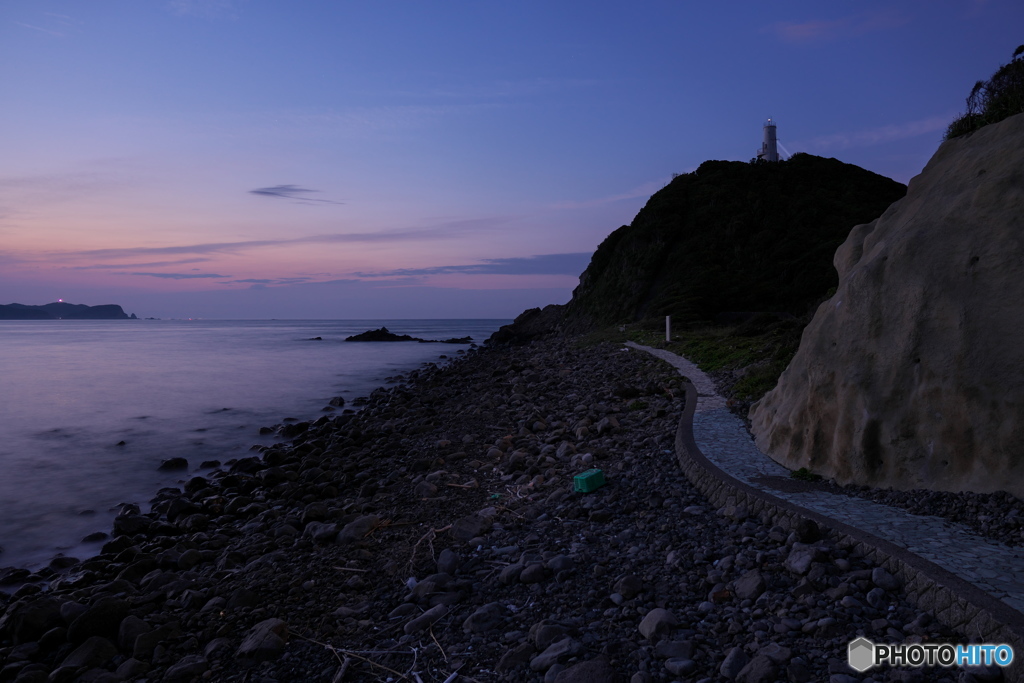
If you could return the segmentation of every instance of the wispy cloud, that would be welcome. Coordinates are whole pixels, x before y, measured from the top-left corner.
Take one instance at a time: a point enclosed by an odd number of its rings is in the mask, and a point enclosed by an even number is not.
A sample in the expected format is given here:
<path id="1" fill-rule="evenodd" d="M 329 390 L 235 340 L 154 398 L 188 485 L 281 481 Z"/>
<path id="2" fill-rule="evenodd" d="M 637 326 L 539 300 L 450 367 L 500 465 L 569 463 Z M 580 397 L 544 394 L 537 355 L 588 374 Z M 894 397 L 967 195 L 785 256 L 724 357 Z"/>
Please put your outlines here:
<path id="1" fill-rule="evenodd" d="M 833 40 L 839 38 L 859 35 L 896 28 L 907 23 L 908 19 L 900 13 L 894 10 L 879 11 L 854 15 L 832 20 L 815 19 L 796 22 L 776 22 L 764 28 L 762 32 L 772 33 L 785 42 L 798 43 Z"/>
<path id="2" fill-rule="evenodd" d="M 117 269 L 132 268 L 153 268 L 195 263 L 206 262 L 211 259 L 206 258 L 192 258 L 168 261 L 158 261 L 141 263 L 119 264 L 98 264 L 82 266 L 74 266 L 70 269 L 77 270 Z"/>
<path id="3" fill-rule="evenodd" d="M 370 278 L 384 277 L 388 278 L 454 274 L 546 275 L 580 275 L 590 262 L 591 252 L 572 253 L 549 254 L 524 257 L 485 259 L 476 264 L 439 266 L 413 269 L 399 269 L 387 271 L 354 273 L 358 276 Z"/>
<path id="4" fill-rule="evenodd" d="M 34 30 L 40 32 L 48 34 L 55 37 L 63 37 L 66 35 L 62 32 L 56 31 L 25 23 L 21 22 L 15 22 L 17 25 Z"/>
<path id="5" fill-rule="evenodd" d="M 510 217 L 490 217 L 450 221 L 425 228 L 359 233 L 343 233 L 307 236 L 298 238 L 223 242 L 157 247 L 131 247 L 51 253 L 51 256 L 62 256 L 72 258 L 114 259 L 148 255 L 199 254 L 233 254 L 252 249 L 268 247 L 279 247 L 288 245 L 408 242 L 443 240 L 462 237 L 467 233 L 491 229 L 508 222 Z"/>
<path id="6" fill-rule="evenodd" d="M 210 19 L 223 17 L 233 19 L 237 18 L 237 12 L 244 0 L 170 0 L 166 6 L 175 14 L 182 16 L 193 16 Z"/>
<path id="7" fill-rule="evenodd" d="M 550 206 L 555 209 L 571 209 L 595 207 L 619 201 L 649 196 L 661 189 L 668 183 L 665 179 L 660 181 L 651 181 L 624 192 L 587 200 L 568 200 L 556 202 Z"/>
<path id="8" fill-rule="evenodd" d="M 945 130 L 954 115 L 936 116 L 901 124 L 893 124 L 859 131 L 843 132 L 817 137 L 806 141 L 793 143 L 794 148 L 803 151 L 819 152 L 877 145 Z"/>
<path id="9" fill-rule="evenodd" d="M 166 279 L 183 280 L 192 279 L 228 278 L 232 276 L 219 274 L 205 273 L 166 273 L 144 272 L 132 272 L 130 273 L 122 273 L 137 276 L 145 276 Z"/>
<path id="10" fill-rule="evenodd" d="M 226 281 L 220 284 L 249 284 L 255 287 L 264 287 L 268 285 L 291 285 L 312 282 L 314 278 L 304 277 L 286 277 L 284 278 L 253 278 L 239 279 Z"/>
<path id="11" fill-rule="evenodd" d="M 250 190 L 249 193 L 261 196 L 287 199 L 296 201 L 300 203 L 315 203 L 344 204 L 344 202 L 310 197 L 307 194 L 320 192 L 317 190 L 309 189 L 293 184 L 278 185 Z"/>

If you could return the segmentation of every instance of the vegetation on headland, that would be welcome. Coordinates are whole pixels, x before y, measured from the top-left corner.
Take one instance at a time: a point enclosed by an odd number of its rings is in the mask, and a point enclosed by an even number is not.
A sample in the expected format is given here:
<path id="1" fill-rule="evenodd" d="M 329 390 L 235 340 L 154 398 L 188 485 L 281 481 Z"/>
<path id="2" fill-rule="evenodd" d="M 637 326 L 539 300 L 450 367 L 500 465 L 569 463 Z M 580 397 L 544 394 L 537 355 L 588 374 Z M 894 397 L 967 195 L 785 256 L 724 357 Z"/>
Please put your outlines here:
<path id="1" fill-rule="evenodd" d="M 996 123 L 1016 114 L 1024 113 L 1024 44 L 1016 48 L 1009 63 L 1001 66 L 989 79 L 977 81 L 966 99 L 966 112 L 951 122 L 943 138 L 947 140 L 968 134 L 992 123 Z"/>
<path id="2" fill-rule="evenodd" d="M 773 387 L 797 350 L 801 334 L 809 319 L 781 318 L 769 315 L 759 315 L 737 325 L 717 325 L 706 323 L 693 323 L 672 327 L 672 341 L 665 341 L 664 319 L 649 319 L 633 324 L 609 327 L 580 336 L 579 343 L 583 348 L 606 341 L 619 342 L 632 341 L 682 355 L 694 362 L 704 371 L 715 376 L 724 395 L 738 404 L 745 405 L 757 400 Z"/>
<path id="3" fill-rule="evenodd" d="M 907 191 L 904 185 L 861 168 L 832 159 L 800 154 L 785 162 L 773 163 L 706 161 L 693 173 L 680 175 L 653 196 L 630 224 L 611 233 L 599 246 L 564 312 L 565 331 L 576 332 L 671 315 L 677 322 L 709 320 L 725 311 L 777 311 L 800 316 L 838 281 L 831 258 L 853 226 L 873 220 Z"/>

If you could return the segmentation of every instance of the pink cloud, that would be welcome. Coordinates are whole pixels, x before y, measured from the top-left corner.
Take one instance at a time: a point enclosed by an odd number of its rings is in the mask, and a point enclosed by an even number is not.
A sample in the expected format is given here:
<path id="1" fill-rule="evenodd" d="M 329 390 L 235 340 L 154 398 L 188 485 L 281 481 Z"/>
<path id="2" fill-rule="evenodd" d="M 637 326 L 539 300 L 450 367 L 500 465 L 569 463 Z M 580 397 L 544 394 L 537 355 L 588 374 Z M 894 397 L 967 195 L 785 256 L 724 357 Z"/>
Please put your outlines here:
<path id="1" fill-rule="evenodd" d="M 800 22 L 777 22 L 762 30 L 773 33 L 784 42 L 797 43 L 830 40 L 891 29 L 907 23 L 908 19 L 896 11 L 889 10 L 849 16 L 833 20 L 814 19 Z"/>

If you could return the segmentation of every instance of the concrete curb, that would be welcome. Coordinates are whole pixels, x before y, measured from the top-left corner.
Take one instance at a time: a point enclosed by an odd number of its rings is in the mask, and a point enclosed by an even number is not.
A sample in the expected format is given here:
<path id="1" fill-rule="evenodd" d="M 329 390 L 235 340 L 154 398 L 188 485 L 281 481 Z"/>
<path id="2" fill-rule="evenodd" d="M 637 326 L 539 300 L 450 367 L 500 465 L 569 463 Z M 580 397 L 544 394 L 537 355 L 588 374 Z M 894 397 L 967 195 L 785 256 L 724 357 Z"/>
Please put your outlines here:
<path id="1" fill-rule="evenodd" d="M 911 601 L 946 625 L 963 633 L 974 642 L 1004 643 L 1014 647 L 1014 664 L 1003 670 L 1005 680 L 1011 683 L 1024 683 L 1024 615 L 970 583 L 933 563 L 890 542 L 817 512 L 800 507 L 737 480 L 709 461 L 699 449 L 694 439 L 693 422 L 698 396 L 695 386 L 687 380 L 685 406 L 676 432 L 675 447 L 678 460 L 687 478 L 717 506 L 745 506 L 751 515 L 769 518 L 773 523 L 788 529 L 802 518 L 812 520 L 821 526 L 833 530 L 839 537 L 840 545 L 860 552 L 901 580 Z"/>

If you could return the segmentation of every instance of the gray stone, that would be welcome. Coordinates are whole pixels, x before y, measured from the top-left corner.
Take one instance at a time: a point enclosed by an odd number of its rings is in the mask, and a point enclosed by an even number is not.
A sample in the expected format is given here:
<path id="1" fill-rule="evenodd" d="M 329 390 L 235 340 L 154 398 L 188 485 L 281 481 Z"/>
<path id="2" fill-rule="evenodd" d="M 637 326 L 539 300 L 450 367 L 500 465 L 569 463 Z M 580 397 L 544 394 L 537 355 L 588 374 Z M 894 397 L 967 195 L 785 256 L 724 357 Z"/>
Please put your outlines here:
<path id="1" fill-rule="evenodd" d="M 530 669 L 536 672 L 546 671 L 553 665 L 560 660 L 567 659 L 577 654 L 582 648 L 579 642 L 569 636 L 552 644 L 530 661 Z"/>
<path id="2" fill-rule="evenodd" d="M 606 658 L 600 657 L 577 663 L 558 673 L 553 683 L 615 683 L 617 679 L 616 673 Z"/>
<path id="3" fill-rule="evenodd" d="M 866 599 L 869 605 L 874 608 L 879 609 L 885 606 L 885 590 L 879 587 L 876 587 L 867 592 Z"/>
<path id="4" fill-rule="evenodd" d="M 504 621 L 506 610 L 500 603 L 495 602 L 482 606 L 470 615 L 463 623 L 463 630 L 467 633 L 483 633 L 498 628 Z"/>
<path id="5" fill-rule="evenodd" d="M 451 532 L 452 536 L 457 540 L 462 542 L 466 542 L 472 539 L 483 535 L 491 528 L 492 522 L 490 518 L 484 517 L 477 514 L 472 514 L 458 520 L 452 525 Z"/>
<path id="6" fill-rule="evenodd" d="M 773 683 L 776 679 L 778 672 L 776 663 L 771 659 L 764 655 L 758 654 L 745 665 L 737 674 L 736 679 L 737 683 Z"/>
<path id="7" fill-rule="evenodd" d="M 248 660 L 265 661 L 276 659 L 282 655 L 285 649 L 288 636 L 288 626 L 282 619 L 272 618 L 260 622 L 250 629 L 235 654 L 235 658 Z"/>
<path id="8" fill-rule="evenodd" d="M 209 669 L 209 665 L 207 661 L 204 657 L 197 655 L 186 655 L 180 659 L 177 663 L 168 668 L 164 676 L 164 681 L 185 681 L 201 675 Z"/>
<path id="9" fill-rule="evenodd" d="M 59 669 L 78 669 L 84 667 L 94 667 L 102 665 L 117 655 L 117 649 L 111 641 L 99 636 L 93 636 L 88 638 L 65 658 L 60 665 Z"/>
<path id="10" fill-rule="evenodd" d="M 766 583 L 761 573 L 756 569 L 752 569 L 735 581 L 734 590 L 737 599 L 742 600 L 755 600 L 766 590 Z"/>
<path id="11" fill-rule="evenodd" d="M 822 551 L 818 548 L 797 543 L 795 543 L 792 548 L 784 564 L 786 569 L 798 575 L 804 575 L 809 571 L 812 563 L 821 560 L 823 556 Z"/>
<path id="12" fill-rule="evenodd" d="M 872 582 L 878 587 L 886 591 L 897 591 L 900 587 L 900 581 L 882 567 L 876 567 L 872 570 L 871 577 Z"/>
<path id="13" fill-rule="evenodd" d="M 757 652 L 757 656 L 763 656 L 767 657 L 776 664 L 786 664 L 792 657 L 792 650 L 775 642 L 771 642 L 764 646 Z"/>
<path id="14" fill-rule="evenodd" d="M 619 579 L 615 584 L 613 588 L 614 592 L 618 593 L 628 600 L 632 599 L 638 595 L 643 589 L 643 581 L 638 577 L 634 575 L 626 575 Z"/>
<path id="15" fill-rule="evenodd" d="M 148 623 L 133 615 L 128 615 L 121 623 L 119 627 L 117 642 L 120 649 L 129 652 L 133 652 L 136 639 L 139 635 L 151 631 L 152 627 Z"/>
<path id="16" fill-rule="evenodd" d="M 152 658 L 153 652 L 157 645 L 161 642 L 169 639 L 177 635 L 179 629 L 177 625 L 173 624 L 165 624 L 150 631 L 139 633 L 135 638 L 132 653 L 133 657 L 140 660 L 148 660 Z"/>
<path id="17" fill-rule="evenodd" d="M 116 639 L 121 621 L 129 615 L 129 606 L 127 602 L 118 598 L 107 597 L 99 599 L 69 625 L 68 632 L 68 640 L 73 643 L 80 642 L 91 636 L 100 636 L 111 639 Z"/>
<path id="18" fill-rule="evenodd" d="M 135 658 L 129 658 L 118 666 L 115 673 L 123 680 L 133 680 L 141 677 L 147 672 L 149 668 L 147 664 Z"/>
<path id="19" fill-rule="evenodd" d="M 664 664 L 666 670 L 674 676 L 688 676 L 696 672 L 698 666 L 696 662 L 688 658 L 669 658 Z"/>
<path id="20" fill-rule="evenodd" d="M 528 642 L 523 642 L 506 652 L 501 658 L 496 666 L 496 670 L 499 672 L 509 671 L 528 664 L 536 650 L 532 644 Z"/>
<path id="21" fill-rule="evenodd" d="M 527 565 L 519 575 L 519 581 L 525 584 L 542 582 L 546 577 L 546 571 L 542 563 L 537 562 Z"/>
<path id="22" fill-rule="evenodd" d="M 337 524 L 314 521 L 308 523 L 303 531 L 303 537 L 310 538 L 316 542 L 323 543 L 329 543 L 334 541 L 338 536 L 339 530 Z"/>
<path id="23" fill-rule="evenodd" d="M 673 627 L 677 625 L 677 620 L 671 612 L 662 608 L 656 608 L 649 611 L 645 616 L 638 627 L 641 635 L 650 640 L 665 634 Z"/>
<path id="24" fill-rule="evenodd" d="M 442 603 L 432 607 L 419 616 L 412 619 L 405 626 L 403 631 L 407 634 L 414 634 L 427 628 L 435 622 L 448 614 L 448 606 Z"/>
<path id="25" fill-rule="evenodd" d="M 8 608 L 8 612 L 0 621 L 0 634 L 5 632 L 11 636 L 15 644 L 19 644 L 38 640 L 44 633 L 57 626 L 61 626 L 65 605 L 75 605 L 75 603 L 66 603 L 62 605 L 52 597 L 38 597 L 25 602 L 16 603 Z"/>
<path id="26" fill-rule="evenodd" d="M 460 563 L 459 557 L 457 553 L 446 547 L 439 555 L 437 561 L 437 571 L 440 573 L 446 573 L 453 576 L 457 573 Z"/>
<path id="27" fill-rule="evenodd" d="M 655 646 L 655 655 L 661 658 L 672 659 L 691 659 L 694 651 L 694 643 L 691 641 L 678 641 L 662 640 Z"/>
<path id="28" fill-rule="evenodd" d="M 365 515 L 347 524 L 338 534 L 337 539 L 337 543 L 342 544 L 350 544 L 360 541 L 368 535 L 380 522 L 378 515 Z"/>
<path id="29" fill-rule="evenodd" d="M 748 662 L 748 658 L 741 647 L 733 647 L 729 652 L 719 668 L 719 673 L 724 677 L 730 680 L 734 680 L 741 670 L 745 667 Z"/>

